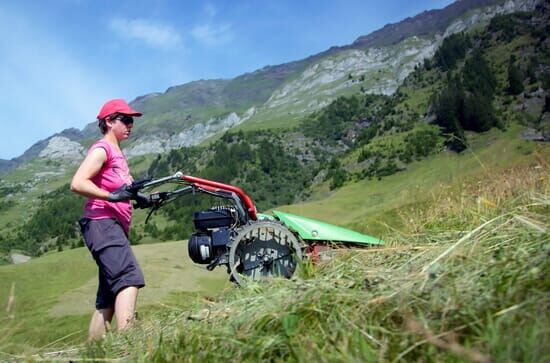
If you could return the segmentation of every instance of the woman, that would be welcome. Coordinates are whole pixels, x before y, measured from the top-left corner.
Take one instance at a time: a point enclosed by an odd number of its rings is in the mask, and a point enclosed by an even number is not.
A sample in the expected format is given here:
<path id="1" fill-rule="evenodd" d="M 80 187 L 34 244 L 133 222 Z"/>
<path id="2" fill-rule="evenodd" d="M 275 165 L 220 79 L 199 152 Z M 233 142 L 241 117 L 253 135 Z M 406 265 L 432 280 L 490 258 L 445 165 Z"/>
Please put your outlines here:
<path id="1" fill-rule="evenodd" d="M 99 128 L 104 136 L 90 147 L 87 155 L 73 177 L 70 188 L 75 192 L 88 198 L 84 208 L 83 218 L 79 222 L 85 242 L 99 268 L 99 285 L 96 298 L 96 310 L 93 314 L 89 329 L 89 340 L 104 337 L 107 326 L 115 315 L 118 331 L 122 330 L 130 326 L 133 320 L 138 291 L 145 284 L 142 272 L 130 247 L 128 235 L 132 214 L 131 199 L 139 199 L 137 195 L 128 189 L 133 181 L 125 157 L 121 151 L 120 142 L 129 138 L 133 125 L 133 117 L 138 117 L 143 114 L 134 110 L 122 99 L 113 99 L 104 104 L 97 117 Z"/>

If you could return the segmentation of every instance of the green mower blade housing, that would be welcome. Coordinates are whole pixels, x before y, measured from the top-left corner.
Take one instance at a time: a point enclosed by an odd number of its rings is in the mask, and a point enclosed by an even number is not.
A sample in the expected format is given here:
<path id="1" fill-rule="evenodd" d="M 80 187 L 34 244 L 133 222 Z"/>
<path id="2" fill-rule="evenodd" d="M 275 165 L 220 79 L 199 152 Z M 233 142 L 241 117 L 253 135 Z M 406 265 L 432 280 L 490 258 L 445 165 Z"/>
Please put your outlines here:
<path id="1" fill-rule="evenodd" d="M 287 227 L 299 234 L 303 240 L 318 240 L 338 242 L 363 244 L 367 245 L 381 245 L 385 243 L 381 240 L 371 236 L 359 233 L 355 231 L 337 226 L 317 220 L 275 210 L 272 212 L 276 219 L 277 219 L 284 223 Z"/>

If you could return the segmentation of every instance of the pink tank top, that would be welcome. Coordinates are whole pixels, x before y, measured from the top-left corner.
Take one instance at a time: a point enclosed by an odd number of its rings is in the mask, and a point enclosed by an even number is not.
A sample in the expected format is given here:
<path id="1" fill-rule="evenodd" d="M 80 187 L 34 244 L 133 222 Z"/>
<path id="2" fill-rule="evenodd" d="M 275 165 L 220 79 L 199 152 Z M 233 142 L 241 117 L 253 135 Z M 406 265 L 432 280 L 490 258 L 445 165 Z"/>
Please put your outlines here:
<path id="1" fill-rule="evenodd" d="M 90 147 L 88 153 L 99 147 L 103 148 L 106 152 L 107 158 L 101 170 L 91 179 L 94 184 L 100 188 L 109 192 L 114 191 L 124 184 L 130 185 L 134 180 L 130 174 L 125 156 L 111 145 L 104 140 L 99 140 Z M 84 217 L 92 219 L 114 218 L 119 221 L 128 235 L 132 214 L 132 206 L 130 201 L 120 202 L 115 203 L 104 200 L 93 198 L 88 198 L 84 208 Z"/>

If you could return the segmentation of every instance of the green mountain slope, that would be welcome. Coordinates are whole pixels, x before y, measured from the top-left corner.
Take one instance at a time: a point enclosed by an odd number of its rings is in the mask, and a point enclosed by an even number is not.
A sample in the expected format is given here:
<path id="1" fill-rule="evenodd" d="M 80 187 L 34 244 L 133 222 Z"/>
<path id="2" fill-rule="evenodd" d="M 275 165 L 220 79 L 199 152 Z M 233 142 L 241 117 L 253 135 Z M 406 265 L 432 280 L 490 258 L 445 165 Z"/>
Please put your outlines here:
<path id="1" fill-rule="evenodd" d="M 300 361 L 315 359 L 395 359 L 399 356 L 438 360 L 469 359 L 475 353 L 498 360 L 539 361 L 544 354 L 548 336 L 545 332 L 548 287 L 544 277 L 548 269 L 546 254 L 548 217 L 549 165 L 550 150 L 547 146 L 520 140 L 513 128 L 503 137 L 493 132 L 472 140 L 473 150 L 462 154 L 441 154 L 415 163 L 409 172 L 349 185 L 339 189 L 329 198 L 284 208 L 344 225 L 370 229 L 378 224 L 385 230 L 386 248 L 357 252 L 350 251 L 328 263 L 304 266 L 297 280 L 252 285 L 246 288 L 223 287 L 227 277 L 224 270 L 209 272 L 191 265 L 182 242 L 136 246 L 135 251 L 143 267 L 149 285 L 143 291 L 138 308 L 141 317 L 135 329 L 124 335 L 110 334 L 102 344 L 88 347 L 82 345 L 96 279 L 93 261 L 83 247 L 51 254 L 24 264 L 0 267 L 0 301 L 16 301 L 0 312 L 0 358 L 9 359 L 41 359 L 112 358 L 124 357 L 129 360 L 172 361 L 186 358 L 193 361 L 217 360 L 227 355 L 240 360 L 277 359 Z M 456 340 L 447 336 L 448 332 L 457 332 Z M 445 339 L 429 340 L 429 334 Z"/>
<path id="2" fill-rule="evenodd" d="M 339 96 L 348 95 L 361 89 L 369 93 L 392 93 L 416 65 L 432 55 L 444 37 L 463 30 L 481 26 L 498 14 L 521 10 L 533 10 L 537 0 L 469 0 L 454 3 L 443 9 L 428 11 L 394 24 L 390 24 L 371 34 L 359 37 L 353 44 L 332 48 L 302 60 L 274 66 L 269 66 L 228 80 L 202 80 L 168 88 L 167 92 L 147 94 L 134 100 L 133 106 L 145 112 L 145 117 L 136 125 L 134 137 L 127 146 L 127 154 L 133 156 L 163 152 L 183 146 L 194 145 L 240 124 L 247 129 L 286 128 L 297 124 L 300 118 L 312 111 L 320 109 Z M 49 144 L 50 138 L 40 142 L 23 155 L 10 161 L 0 161 L 0 175 L 35 157 Z M 99 135 L 95 124 L 91 123 L 81 132 L 69 132 L 62 136 L 85 147 Z M 48 153 L 40 157 L 52 158 L 54 154 Z"/>
<path id="3" fill-rule="evenodd" d="M 163 152 L 183 146 L 189 146 L 220 135 L 227 129 L 241 127 L 246 130 L 273 128 L 286 128 L 298 125 L 301 119 L 312 111 L 320 109 L 339 96 L 352 94 L 361 90 L 370 93 L 391 93 L 422 58 L 431 56 L 440 42 L 442 36 L 487 22 L 494 15 L 520 9 L 532 9 L 537 2 L 532 0 L 496 1 L 475 0 L 458 2 L 440 10 L 429 11 L 395 24 L 391 24 L 347 46 L 333 47 L 326 51 L 299 61 L 264 68 L 229 80 L 204 80 L 170 88 L 165 93 L 155 93 L 139 97 L 134 102 L 136 107 L 146 111 L 146 116 L 136 126 L 134 137 L 126 147 L 126 155 L 133 156 Z M 85 149 L 99 134 L 95 123 L 91 123 L 81 131 L 72 129 L 64 131 L 37 143 L 21 156 L 10 161 L 0 161 L 0 175 L 27 163 L 35 164 L 32 168 L 39 176 L 25 179 L 13 178 L 3 185 L 8 188 L 22 188 L 33 184 L 39 194 L 44 183 L 43 176 L 57 174 L 62 178 L 67 178 L 54 165 L 59 164 L 70 167 L 80 159 Z M 27 214 L 34 208 L 31 204 L 18 209 L 17 213 Z M 15 172 L 20 175 L 26 172 Z"/>
<path id="4" fill-rule="evenodd" d="M 231 133 L 211 144 L 178 150 L 155 157 L 138 157 L 131 160 L 136 177 L 147 174 L 161 176 L 180 170 L 244 187 L 262 210 L 279 205 L 326 198 L 340 187 L 374 179 L 379 180 L 393 174 L 415 169 L 413 162 L 439 153 L 456 141 L 462 147 L 476 142 L 477 136 L 468 130 L 480 131 L 479 127 L 467 120 L 478 119 L 499 120 L 495 124 L 503 130 L 509 128 L 509 132 L 492 131 L 492 139 L 501 139 L 529 150 L 529 143 L 521 139 L 526 126 L 544 133 L 548 111 L 548 59 L 544 28 L 547 12 L 536 12 L 496 17 L 487 30 L 481 29 L 466 36 L 459 35 L 447 38 L 434 57 L 415 69 L 392 96 L 366 95 L 360 91 L 350 97 L 341 97 L 324 108 L 299 120 L 300 127 L 290 131 L 272 131 Z M 43 163 L 37 161 L 15 171 L 2 180 L 4 190 L 12 195 L 2 205 L 4 233 L 0 239 L 0 247 L 4 253 L 17 248 L 36 255 L 52 249 L 78 245 L 78 231 L 73 222 L 79 216 L 78 197 L 70 194 L 64 186 L 75 167 L 54 162 Z M 204 206 L 204 202 L 183 203 L 175 208 L 167 209 L 158 225 L 134 228 L 133 240 L 146 242 L 165 239 L 184 238 L 190 233 L 190 217 L 193 208 Z M 482 76 L 486 74 L 494 78 L 492 91 L 491 110 L 474 102 L 479 98 L 467 83 L 482 84 L 470 74 Z M 526 89 L 521 94 L 512 94 L 509 89 L 510 61 L 515 57 L 514 66 L 521 70 L 520 84 Z M 452 100 L 457 106 L 446 111 L 451 118 L 447 120 L 441 105 L 442 95 L 448 94 L 450 85 L 465 84 L 454 91 Z M 42 216 L 52 210 L 64 211 L 58 216 L 63 222 L 57 229 Z M 359 224 L 362 215 L 340 223 Z M 45 184 L 52 191 L 61 186 L 57 192 L 43 195 Z M 29 208 L 28 198 L 35 199 L 34 208 Z M 448 120 L 455 122 L 455 128 L 449 128 Z M 480 59 L 484 67 L 476 65 L 475 59 Z M 15 181 L 28 180 L 23 186 Z M 457 54 L 446 50 L 461 49 Z M 144 220 L 138 212 L 137 221 Z M 369 228 L 356 226 L 365 232 Z M 49 175 L 43 168 L 52 170 Z M 466 111 L 472 116 L 465 118 Z"/>
<path id="5" fill-rule="evenodd" d="M 226 285 L 226 271 L 207 272 L 189 263 L 184 243 L 145 244 L 151 242 L 184 238 L 189 233 L 191 212 L 211 205 L 210 199 L 185 199 L 153 217 L 153 224 L 143 226 L 144 214 L 137 213 L 132 239 L 144 243 L 134 247 L 149 281 L 138 306 L 141 318 L 134 329 L 124 334 L 110 334 L 101 344 L 84 346 L 83 341 L 96 278 L 93 263 L 84 248 L 76 248 L 77 238 L 70 236 L 82 199 L 70 194 L 65 185 L 75 165 L 35 159 L 2 178 L 0 206 L 1 252 L 29 247 L 45 255 L 20 265 L 0 266 L 0 300 L 7 304 L 0 312 L 0 359 L 16 360 L 126 359 L 132 361 L 218 361 L 224 359 L 244 361 L 494 361 L 544 361 L 549 354 L 548 313 L 548 252 L 550 145 L 542 140 L 549 124 L 550 54 L 548 36 L 549 5 L 545 1 L 535 11 L 495 17 L 487 27 L 446 39 L 434 56 L 415 68 L 392 95 L 372 95 L 360 89 L 292 122 L 294 129 L 253 130 L 242 127 L 204 145 L 182 148 L 154 156 L 139 156 L 131 160 L 135 175 L 165 175 L 177 169 L 244 187 L 262 209 L 281 209 L 383 237 L 387 244 L 383 249 L 338 251 L 329 263 L 304 264 L 296 278 L 238 288 Z M 45 223 L 50 210 L 56 210 L 56 221 Z M 229 103 L 220 90 L 216 97 Z"/>

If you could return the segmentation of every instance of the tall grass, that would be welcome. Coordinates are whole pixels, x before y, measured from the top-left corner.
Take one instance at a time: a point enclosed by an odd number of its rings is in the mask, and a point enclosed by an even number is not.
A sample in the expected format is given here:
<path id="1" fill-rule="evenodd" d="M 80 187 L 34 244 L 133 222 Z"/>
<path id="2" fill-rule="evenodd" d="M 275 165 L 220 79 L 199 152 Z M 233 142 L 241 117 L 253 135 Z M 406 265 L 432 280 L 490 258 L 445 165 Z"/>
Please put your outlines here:
<path id="1" fill-rule="evenodd" d="M 400 212 L 408 227 L 403 231 L 396 231 L 384 248 L 361 250 L 337 250 L 332 260 L 318 264 L 304 263 L 293 280 L 276 280 L 225 289 L 215 300 L 196 298 L 163 307 L 137 321 L 134 328 L 122 334 L 111 333 L 101 342 L 70 352 L 42 353 L 29 359 L 86 359 L 109 360 L 120 358 L 132 361 L 172 362 L 177 361 L 275 361 L 356 362 L 373 361 L 396 362 L 405 361 L 542 362 L 550 359 L 550 290 L 549 235 L 550 199 L 549 166 L 541 159 L 537 165 L 508 170 L 497 176 L 485 178 L 433 195 L 431 203 Z"/>

